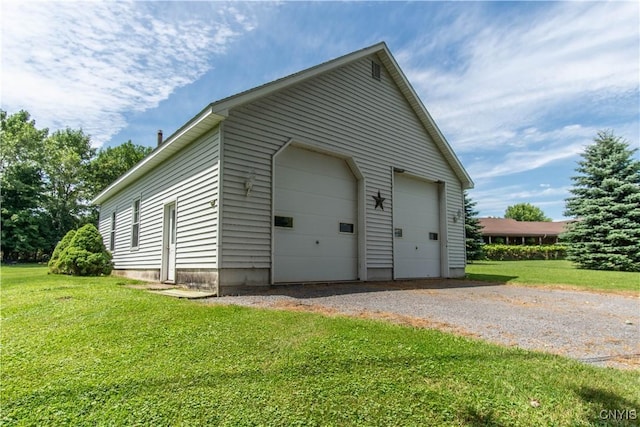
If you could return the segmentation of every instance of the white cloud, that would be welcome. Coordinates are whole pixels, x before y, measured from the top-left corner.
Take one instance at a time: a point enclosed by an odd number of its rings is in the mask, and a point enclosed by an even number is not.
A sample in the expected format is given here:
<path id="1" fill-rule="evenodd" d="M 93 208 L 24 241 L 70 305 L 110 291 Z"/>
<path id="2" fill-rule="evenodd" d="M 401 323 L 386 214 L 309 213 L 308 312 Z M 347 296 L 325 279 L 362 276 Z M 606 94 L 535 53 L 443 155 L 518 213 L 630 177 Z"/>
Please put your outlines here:
<path id="1" fill-rule="evenodd" d="M 621 108 L 620 99 L 627 98 L 627 104 L 637 105 L 639 64 L 638 51 L 638 19 L 639 7 L 637 2 L 613 2 L 581 3 L 570 2 L 549 4 L 526 13 L 526 6 L 516 15 L 495 19 L 473 8 L 454 17 L 450 26 L 445 26 L 436 34 L 429 34 L 430 40 L 419 40 L 398 54 L 399 61 L 454 147 L 460 152 L 480 150 L 512 144 L 518 138 L 526 137 L 521 130 L 545 120 L 547 129 L 552 129 L 556 122 L 565 127 L 562 114 L 576 114 L 582 109 Z M 456 45 L 456 64 L 450 64 L 443 53 L 435 51 L 443 45 Z"/>
<path id="2" fill-rule="evenodd" d="M 506 145 L 510 146 L 510 150 L 499 157 L 490 162 L 483 158 L 468 165 L 467 170 L 473 178 L 479 180 L 514 174 L 528 171 L 546 166 L 552 163 L 576 157 L 584 151 L 585 144 L 598 130 L 591 128 L 586 128 L 576 125 L 570 125 L 551 132 L 542 132 L 535 128 L 528 128 L 506 139 Z"/>
<path id="3" fill-rule="evenodd" d="M 254 19 L 236 7 L 229 7 L 222 3 L 213 4 L 218 13 L 206 17 L 193 12 L 190 16 L 160 13 L 165 3 L 108 2 L 6 2 L 2 3 L 2 108 L 10 112 L 26 108 L 38 122 L 38 126 L 56 129 L 66 126 L 81 127 L 92 136 L 94 144 L 101 145 L 126 125 L 126 114 L 140 112 L 156 106 L 177 88 L 193 82 L 212 67 L 211 56 L 224 53 L 235 38 L 255 28 Z"/>
<path id="4" fill-rule="evenodd" d="M 495 186 L 490 188 L 473 190 L 470 195 L 472 200 L 477 203 L 476 209 L 480 211 L 482 216 L 490 216 L 499 217 L 503 216 L 507 207 L 519 203 L 530 203 L 542 209 L 546 214 L 551 216 L 553 220 L 560 220 L 564 218 L 559 212 L 563 212 L 565 200 L 569 195 L 569 186 L 561 186 L 556 188 L 548 186 L 543 188 L 518 184 L 518 185 Z"/>

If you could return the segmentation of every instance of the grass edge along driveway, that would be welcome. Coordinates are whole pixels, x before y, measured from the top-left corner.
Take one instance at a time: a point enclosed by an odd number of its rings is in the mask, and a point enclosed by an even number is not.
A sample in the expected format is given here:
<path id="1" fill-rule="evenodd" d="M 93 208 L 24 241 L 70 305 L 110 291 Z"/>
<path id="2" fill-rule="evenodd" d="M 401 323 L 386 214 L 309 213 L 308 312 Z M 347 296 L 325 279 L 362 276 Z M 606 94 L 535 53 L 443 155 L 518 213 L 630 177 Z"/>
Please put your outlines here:
<path id="1" fill-rule="evenodd" d="M 318 314 L 205 305 L 161 296 L 123 286 L 126 282 L 118 278 L 78 278 L 46 275 L 45 268 L 3 267 L 1 297 L 2 332 L 0 418 L 2 425 L 487 425 L 591 425 L 606 421 L 634 425 L 640 406 L 638 372 L 591 367 L 562 357 L 497 346 L 436 331 L 400 326 L 380 321 L 322 316 Z"/>
<path id="2" fill-rule="evenodd" d="M 640 295 L 640 273 L 630 272 L 585 270 L 575 268 L 571 262 L 566 260 L 529 260 L 525 261 L 474 261 L 466 266 L 467 279 L 499 283 L 542 286 L 567 286 L 583 290 L 613 292 Z"/>

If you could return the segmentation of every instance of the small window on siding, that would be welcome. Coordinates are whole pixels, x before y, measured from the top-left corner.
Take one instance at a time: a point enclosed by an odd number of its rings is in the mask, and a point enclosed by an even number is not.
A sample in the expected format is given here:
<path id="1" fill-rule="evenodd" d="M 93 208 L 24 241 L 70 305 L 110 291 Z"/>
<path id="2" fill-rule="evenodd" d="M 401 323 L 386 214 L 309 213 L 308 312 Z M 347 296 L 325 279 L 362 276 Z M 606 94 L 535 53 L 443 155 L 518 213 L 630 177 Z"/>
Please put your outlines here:
<path id="1" fill-rule="evenodd" d="M 371 69 L 372 77 L 375 79 L 380 80 L 381 78 L 381 65 L 373 61 L 371 63 Z"/>
<path id="2" fill-rule="evenodd" d="M 434 240 L 437 241 L 438 239 L 438 233 L 436 233 L 430 232 L 429 234 L 429 238 L 430 240 Z"/>
<path id="3" fill-rule="evenodd" d="M 139 245 L 140 221 L 140 199 L 136 199 L 133 204 L 132 215 L 132 235 L 131 244 L 132 248 L 137 248 Z"/>
<path id="4" fill-rule="evenodd" d="M 109 249 L 112 253 L 115 249 L 115 245 L 116 227 L 116 212 L 113 212 L 111 218 L 111 223 L 110 238 Z"/>
<path id="5" fill-rule="evenodd" d="M 289 228 L 293 228 L 293 218 L 291 217 L 279 216 L 275 216 L 274 219 L 274 226 L 279 227 Z"/>
<path id="6" fill-rule="evenodd" d="M 354 224 L 350 223 L 345 223 L 341 222 L 339 226 L 339 231 L 342 233 L 346 233 L 353 234 L 354 232 Z"/>
<path id="7" fill-rule="evenodd" d="M 403 236 L 403 229 L 401 228 L 395 228 L 394 231 L 394 236 L 397 238 L 402 238 Z"/>

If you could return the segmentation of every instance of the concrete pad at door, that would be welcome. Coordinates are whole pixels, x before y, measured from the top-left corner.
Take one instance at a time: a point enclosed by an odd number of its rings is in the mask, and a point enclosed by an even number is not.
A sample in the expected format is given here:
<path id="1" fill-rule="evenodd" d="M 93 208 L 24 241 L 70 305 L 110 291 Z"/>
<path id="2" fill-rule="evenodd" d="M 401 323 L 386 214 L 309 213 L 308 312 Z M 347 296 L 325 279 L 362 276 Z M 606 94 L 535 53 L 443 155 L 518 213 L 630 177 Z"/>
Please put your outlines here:
<path id="1" fill-rule="evenodd" d="M 207 298 L 216 296 L 216 292 L 210 292 L 202 291 L 187 289 L 167 289 L 169 290 L 151 291 L 154 293 L 173 297 L 177 298 L 192 299 L 196 299 Z"/>

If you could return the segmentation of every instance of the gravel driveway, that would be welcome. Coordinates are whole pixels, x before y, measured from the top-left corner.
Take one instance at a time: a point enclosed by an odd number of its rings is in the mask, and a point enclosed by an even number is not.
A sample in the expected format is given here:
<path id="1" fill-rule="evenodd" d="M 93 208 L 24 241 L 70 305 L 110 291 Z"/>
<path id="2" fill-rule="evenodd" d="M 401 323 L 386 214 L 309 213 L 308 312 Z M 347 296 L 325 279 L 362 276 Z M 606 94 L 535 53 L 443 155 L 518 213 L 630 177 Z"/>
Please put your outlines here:
<path id="1" fill-rule="evenodd" d="M 640 368 L 640 297 L 551 288 L 493 284 L 458 280 L 424 280 L 426 281 L 280 286 L 275 286 L 251 295 L 213 298 L 205 300 L 210 303 L 311 311 L 329 314 L 342 314 L 363 317 L 380 318 L 421 327 L 437 328 L 449 332 L 480 338 L 504 345 L 565 355 L 592 364 L 632 368 Z"/>

